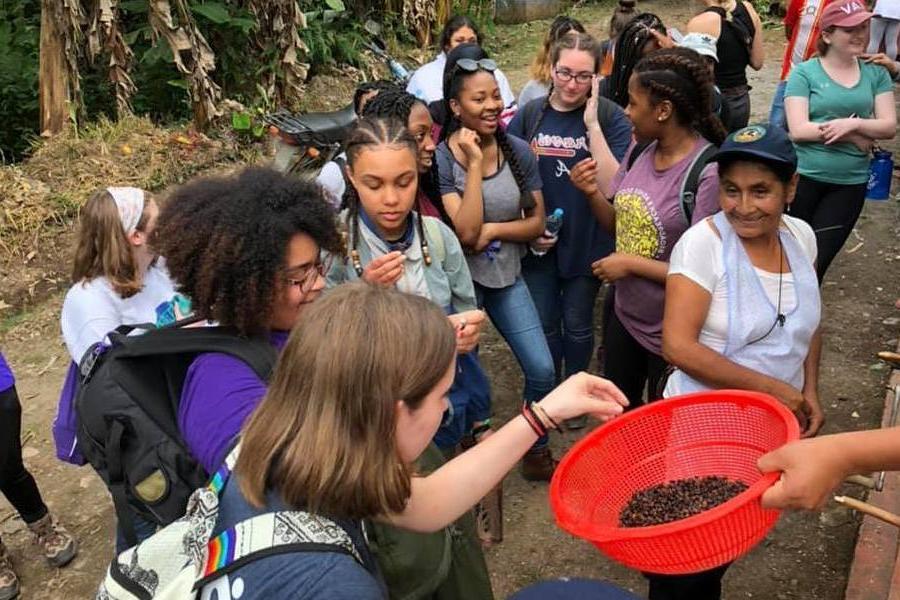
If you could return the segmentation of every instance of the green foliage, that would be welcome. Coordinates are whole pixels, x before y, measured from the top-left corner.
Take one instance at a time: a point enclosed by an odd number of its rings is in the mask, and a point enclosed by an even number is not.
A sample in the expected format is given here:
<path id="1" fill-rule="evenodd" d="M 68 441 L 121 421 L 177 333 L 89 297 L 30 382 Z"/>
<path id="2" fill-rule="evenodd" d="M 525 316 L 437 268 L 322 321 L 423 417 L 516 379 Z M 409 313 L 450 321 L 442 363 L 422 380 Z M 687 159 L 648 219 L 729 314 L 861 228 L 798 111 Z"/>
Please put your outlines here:
<path id="1" fill-rule="evenodd" d="M 465 14 L 471 18 L 477 25 L 482 35 L 486 40 L 487 44 L 485 44 L 486 49 L 491 50 L 491 46 L 490 42 L 496 31 L 496 26 L 493 18 L 494 4 L 494 0 L 453 0 L 451 15 L 461 14 Z"/>
<path id="2" fill-rule="evenodd" d="M 276 108 L 264 89 L 260 86 L 256 86 L 259 100 L 257 104 L 250 108 L 240 112 L 232 112 L 231 117 L 232 130 L 244 141 L 258 141 L 265 136 L 267 129 L 264 119 L 265 115 L 271 112 Z"/>
<path id="3" fill-rule="evenodd" d="M 324 66 L 331 66 L 342 63 L 360 66 L 360 55 L 368 36 L 362 24 L 363 20 L 358 18 L 353 12 L 347 10 L 342 0 L 301 0 L 301 6 L 307 21 L 307 28 L 299 33 L 309 50 L 308 60 L 314 73 Z"/>
<path id="4" fill-rule="evenodd" d="M 20 0 L 16 2 L 0 2 L 0 160 L 17 161 L 25 157 L 39 128 L 38 67 L 41 0 Z M 224 96 L 254 107 L 271 103 L 258 84 L 272 74 L 281 76 L 281 58 L 276 47 L 259 48 L 254 38 L 258 24 L 242 0 L 187 0 L 188 7 L 198 27 L 217 57 L 213 76 Z M 297 59 L 311 64 L 311 75 L 325 67 L 343 64 L 361 66 L 363 49 L 372 36 L 362 25 L 370 18 L 381 23 L 383 40 L 392 48 L 401 39 L 408 41 L 412 39 L 401 23 L 400 12 L 382 0 L 373 4 L 362 0 L 299 0 L 309 27 L 299 33 L 309 52 Z M 138 90 L 131 101 L 135 113 L 163 123 L 180 122 L 191 118 L 191 106 L 187 80 L 177 71 L 171 51 L 164 39 L 154 40 L 148 20 L 148 0 L 119 0 L 119 22 L 126 43 L 135 55 L 129 73 Z M 84 113 L 72 114 L 72 122 L 116 116 L 115 97 L 109 79 L 108 56 L 102 55 L 90 64 L 82 55 L 79 64 Z M 491 32 L 492 26 L 483 16 L 491 0 L 471 0 L 467 11 Z M 254 138 L 259 131 L 254 110 L 249 128 L 241 129 L 245 122 L 240 118 L 231 125 Z"/>
<path id="5" fill-rule="evenodd" d="M 21 159 L 27 152 L 37 132 L 39 117 L 38 84 L 38 68 L 40 13 L 40 3 L 35 0 L 27 0 L 18 2 L 0 2 L 0 99 L 0 160 L 12 161 Z"/>

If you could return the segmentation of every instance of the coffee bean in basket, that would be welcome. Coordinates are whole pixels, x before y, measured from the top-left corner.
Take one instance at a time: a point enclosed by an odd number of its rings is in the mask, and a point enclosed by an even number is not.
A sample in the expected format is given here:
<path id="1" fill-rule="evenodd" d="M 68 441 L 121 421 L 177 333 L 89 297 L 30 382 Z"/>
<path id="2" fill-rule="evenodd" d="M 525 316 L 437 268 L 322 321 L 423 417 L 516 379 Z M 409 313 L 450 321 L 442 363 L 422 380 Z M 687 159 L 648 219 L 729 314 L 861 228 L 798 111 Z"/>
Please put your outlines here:
<path id="1" fill-rule="evenodd" d="M 676 480 L 646 488 L 635 493 L 620 513 L 620 523 L 622 527 L 643 527 L 668 523 L 686 518 L 714 508 L 746 490 L 748 486 L 744 482 L 717 476 L 708 476 Z"/>

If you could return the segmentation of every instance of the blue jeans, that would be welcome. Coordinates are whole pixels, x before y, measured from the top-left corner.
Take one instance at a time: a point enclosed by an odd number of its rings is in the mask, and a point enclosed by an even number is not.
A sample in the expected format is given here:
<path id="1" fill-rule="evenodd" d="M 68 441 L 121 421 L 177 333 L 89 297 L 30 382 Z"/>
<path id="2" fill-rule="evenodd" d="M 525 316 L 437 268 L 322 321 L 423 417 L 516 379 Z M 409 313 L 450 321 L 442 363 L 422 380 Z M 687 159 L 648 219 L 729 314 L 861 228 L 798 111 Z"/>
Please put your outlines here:
<path id="1" fill-rule="evenodd" d="M 785 93 L 787 81 L 780 81 L 776 87 L 770 111 L 769 120 L 769 124 L 787 130 L 786 112 L 784 106 Z"/>
<path id="2" fill-rule="evenodd" d="M 474 423 L 486 421 L 491 415 L 491 406 L 490 383 L 478 360 L 477 349 L 465 354 L 457 355 L 456 374 L 448 394 L 450 405 L 441 426 L 433 439 L 434 443 L 442 450 L 452 449 L 461 441 L 464 436 L 472 432 Z"/>
<path id="3" fill-rule="evenodd" d="M 578 372 L 587 370 L 594 347 L 593 325 L 594 305 L 601 285 L 599 279 L 592 276 L 578 276 L 566 279 L 559 276 L 555 257 L 551 255 L 542 257 L 530 256 L 523 260 L 523 276 L 536 306 L 554 363 L 556 380 L 560 381 Z"/>
<path id="4" fill-rule="evenodd" d="M 513 284 L 504 288 L 487 288 L 476 283 L 475 288 L 478 304 L 485 309 L 493 324 L 504 338 L 515 356 L 523 372 L 525 383 L 523 396 L 526 403 L 537 402 L 555 387 L 555 373 L 553 359 L 535 305 L 524 281 L 520 275 Z M 547 442 L 546 435 L 536 442 L 536 447 L 545 446 Z"/>

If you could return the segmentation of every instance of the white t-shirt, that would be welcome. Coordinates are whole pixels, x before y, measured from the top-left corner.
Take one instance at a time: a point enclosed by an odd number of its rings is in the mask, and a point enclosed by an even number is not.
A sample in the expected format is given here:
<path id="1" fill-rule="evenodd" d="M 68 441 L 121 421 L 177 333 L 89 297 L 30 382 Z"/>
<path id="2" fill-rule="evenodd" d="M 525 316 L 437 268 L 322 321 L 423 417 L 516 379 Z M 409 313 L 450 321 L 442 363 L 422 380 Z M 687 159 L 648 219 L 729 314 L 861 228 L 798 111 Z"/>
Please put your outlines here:
<path id="1" fill-rule="evenodd" d="M 99 277 L 87 282 L 75 284 L 67 292 L 62 309 L 61 322 L 62 334 L 70 355 L 76 363 L 80 362 L 87 350 L 95 343 L 103 340 L 109 332 L 124 324 L 140 324 L 151 323 L 157 326 L 165 325 L 187 316 L 190 311 L 189 302 L 176 292 L 175 286 L 161 260 L 145 273 L 142 290 L 125 300 L 115 291 L 105 277 Z"/>
<path id="2" fill-rule="evenodd" d="M 443 75 L 446 62 L 446 53 L 441 53 L 432 61 L 424 65 L 415 71 L 409 80 L 406 91 L 423 100 L 426 104 L 443 99 Z M 494 73 L 505 108 L 509 108 L 515 104 L 516 98 L 506 77 L 499 68 Z"/>
<path id="3" fill-rule="evenodd" d="M 341 205 L 343 196 L 346 190 L 346 182 L 340 163 L 333 160 L 326 163 L 322 168 L 317 176 L 316 181 L 323 189 L 325 197 L 334 210 L 338 211 Z M 342 159 L 346 165 L 346 153 L 341 153 L 336 158 Z"/>
<path id="4" fill-rule="evenodd" d="M 707 318 L 702 327 L 699 338 L 701 344 L 721 353 L 726 346 L 728 331 L 728 288 L 724 279 L 725 269 L 722 260 L 722 240 L 706 218 L 687 230 L 676 244 L 670 258 L 668 275 L 681 274 L 707 290 L 712 296 Z M 805 221 L 784 214 L 782 224 L 797 240 L 804 253 L 813 264 L 816 260 L 817 250 L 815 235 L 812 229 Z M 790 313 L 796 306 L 796 295 L 792 273 L 783 273 L 781 277 L 781 314 Z M 779 286 L 779 274 L 755 269 L 768 299 L 777 307 Z"/>
<path id="5" fill-rule="evenodd" d="M 900 2 L 897 0 L 878 0 L 875 4 L 873 11 L 875 15 L 886 18 L 900 20 Z"/>

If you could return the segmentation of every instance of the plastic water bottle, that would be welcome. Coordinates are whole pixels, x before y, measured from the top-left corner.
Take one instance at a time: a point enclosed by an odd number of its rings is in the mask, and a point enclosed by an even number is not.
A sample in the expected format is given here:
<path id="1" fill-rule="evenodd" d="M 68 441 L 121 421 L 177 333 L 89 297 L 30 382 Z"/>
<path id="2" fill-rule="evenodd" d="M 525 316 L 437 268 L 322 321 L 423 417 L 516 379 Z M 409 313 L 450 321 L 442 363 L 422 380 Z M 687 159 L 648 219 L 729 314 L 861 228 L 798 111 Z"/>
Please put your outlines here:
<path id="1" fill-rule="evenodd" d="M 410 75 L 407 69 L 400 63 L 391 57 L 389 60 L 389 68 L 393 76 L 399 81 L 405 82 L 409 80 Z"/>
<path id="2" fill-rule="evenodd" d="M 493 261 L 499 251 L 502 243 L 498 240 L 493 240 L 484 248 L 483 252 L 486 257 L 489 260 Z"/>
<path id="3" fill-rule="evenodd" d="M 879 149 L 875 151 L 873 160 L 871 162 L 866 197 L 867 200 L 885 201 L 890 197 L 890 190 L 893 174 L 893 169 L 894 163 L 891 152 Z"/>
<path id="4" fill-rule="evenodd" d="M 562 208 L 556 208 L 551 215 L 548 216 L 545 221 L 545 228 L 544 237 L 555 238 L 561 229 L 563 221 L 564 211 Z M 546 254 L 546 251 L 535 250 L 532 246 L 531 252 L 537 256 L 542 256 Z"/>

